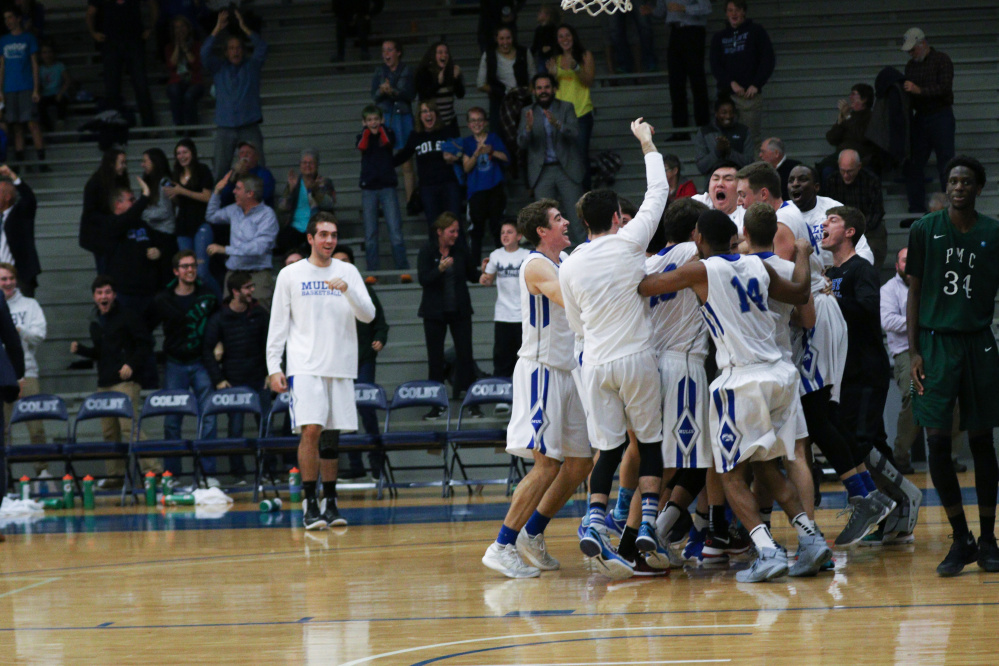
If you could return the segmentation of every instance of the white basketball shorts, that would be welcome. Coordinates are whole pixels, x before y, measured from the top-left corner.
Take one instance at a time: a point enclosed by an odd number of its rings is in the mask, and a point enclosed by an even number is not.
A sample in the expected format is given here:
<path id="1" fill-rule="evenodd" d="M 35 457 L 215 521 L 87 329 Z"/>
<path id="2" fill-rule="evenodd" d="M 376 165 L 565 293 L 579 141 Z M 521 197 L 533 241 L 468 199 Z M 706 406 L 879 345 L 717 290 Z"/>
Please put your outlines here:
<path id="1" fill-rule="evenodd" d="M 288 378 L 291 398 L 290 413 L 293 432 L 299 434 L 303 425 L 320 425 L 326 430 L 356 431 L 358 426 L 353 379 L 323 377 L 299 374 Z"/>
<path id="2" fill-rule="evenodd" d="M 708 438 L 709 434 L 708 413 L 709 385 L 704 366 L 704 356 L 674 352 L 664 352 L 658 361 L 664 399 L 663 410 L 663 442 L 662 447 L 664 468 L 706 468 L 711 466 L 712 456 Z"/>
<path id="3" fill-rule="evenodd" d="M 560 461 L 568 457 L 591 457 L 591 452 L 586 431 L 586 415 L 575 384 L 570 372 L 556 369 L 520 357 L 515 367 L 513 378 L 513 400 L 510 421 L 507 430 L 507 453 L 531 459 L 535 452 Z"/>
<path id="4" fill-rule="evenodd" d="M 627 430 L 630 426 L 640 443 L 660 442 L 662 438 L 662 396 L 658 365 L 652 348 L 598 365 L 592 365 L 584 361 L 581 372 L 581 382 L 593 424 L 592 445 L 599 450 L 610 450 L 618 447 L 627 441 Z"/>
<path id="5" fill-rule="evenodd" d="M 816 323 L 813 329 L 792 328 L 792 345 L 794 362 L 801 376 L 801 395 L 806 395 L 827 386 L 832 386 L 832 400 L 838 403 L 847 352 L 847 326 L 835 297 L 825 294 L 819 293 L 814 295 L 816 314 Z"/>

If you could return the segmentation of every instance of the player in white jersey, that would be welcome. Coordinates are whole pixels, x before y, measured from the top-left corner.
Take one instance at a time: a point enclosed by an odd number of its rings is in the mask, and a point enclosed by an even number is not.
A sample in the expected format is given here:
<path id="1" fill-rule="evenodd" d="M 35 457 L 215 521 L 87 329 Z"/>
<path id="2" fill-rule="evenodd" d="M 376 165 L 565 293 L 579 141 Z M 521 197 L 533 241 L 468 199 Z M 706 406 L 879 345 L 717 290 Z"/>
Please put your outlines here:
<path id="1" fill-rule="evenodd" d="M 279 273 L 275 286 L 266 349 L 266 357 L 271 391 L 291 393 L 290 414 L 294 431 L 302 434 L 298 450 L 298 465 L 302 475 L 305 503 L 304 522 L 306 529 L 321 529 L 327 526 L 346 525 L 335 504 L 340 431 L 358 429 L 353 382 L 357 375 L 358 355 L 356 319 L 368 324 L 375 318 L 375 308 L 359 273 L 353 265 L 332 258 L 337 242 L 337 221 L 331 213 L 320 212 L 313 216 L 306 231 L 307 240 L 312 247 L 311 256 L 286 267 Z M 321 470 L 325 506 L 321 512 L 317 499 L 316 485 Z M 287 352 L 287 376 L 281 369 L 281 358 Z"/>
<path id="2" fill-rule="evenodd" d="M 757 257 L 728 254 L 735 226 L 727 217 L 714 210 L 701 214 L 694 237 L 703 260 L 690 263 L 670 272 L 647 276 L 640 287 L 641 294 L 647 297 L 692 288 L 701 304 L 701 313 L 716 344 L 719 375 L 712 383 L 711 440 L 717 470 L 721 473 L 727 499 L 757 546 L 760 555 L 749 569 L 736 573 L 738 582 L 760 582 L 789 573 L 793 575 L 813 575 L 832 555 L 804 510 L 793 485 L 784 478 L 776 464 L 779 457 L 793 458 L 797 400 L 796 370 L 784 360 L 774 338 L 775 322 L 767 307 L 768 297 L 796 304 L 808 302 L 808 255 L 812 249 L 806 241 L 798 241 L 793 282 L 785 280 Z M 759 519 L 759 506 L 746 481 L 747 466 L 751 466 L 756 482 L 768 485 L 799 534 L 799 554 L 805 553 L 789 572 L 786 554 Z"/>
<path id="3" fill-rule="evenodd" d="M 543 570 L 559 569 L 559 563 L 546 551 L 544 529 L 590 472 L 592 461 L 586 426 L 586 415 L 571 373 L 577 365 L 573 352 L 575 337 L 567 322 L 558 277 L 560 267 L 567 257 L 563 250 L 569 246 L 569 221 L 561 216 L 556 200 L 543 199 L 525 207 L 518 216 L 518 229 L 537 248 L 521 263 L 519 276 L 522 341 L 513 375 L 513 405 L 507 433 L 507 452 L 534 460 L 534 465 L 517 487 L 496 541 L 490 545 L 482 559 L 486 566 L 512 578 L 535 577 Z M 603 569 L 613 577 L 630 577 L 631 568 L 611 556 Z"/>
<path id="4" fill-rule="evenodd" d="M 736 182 L 736 174 L 739 169 L 739 165 L 732 161 L 725 160 L 716 164 L 709 175 L 707 192 L 694 195 L 690 198 L 706 205 L 711 209 L 719 210 L 725 213 L 736 225 L 739 235 L 742 236 L 744 209 L 737 203 Z"/>
<path id="5" fill-rule="evenodd" d="M 636 289 L 644 274 L 645 250 L 657 227 L 668 198 L 669 188 L 663 161 L 652 140 L 653 128 L 638 118 L 630 128 L 644 150 L 648 185 L 639 213 L 622 230 L 618 198 L 612 190 L 597 190 L 586 193 L 579 203 L 590 240 L 571 254 L 559 273 L 569 324 L 586 341 L 581 374 L 585 402 L 596 420 L 593 445 L 602 451 L 591 475 L 590 526 L 579 546 L 588 557 L 596 557 L 606 548 L 606 536 L 597 527 L 603 525 L 613 477 L 627 444 L 627 430 L 630 426 L 637 438 L 640 458 L 639 477 L 643 518 L 635 544 L 650 565 L 661 569 L 669 565 L 667 552 L 659 544 L 654 530 L 662 473 L 662 408 L 658 370 L 651 342 L 647 306 Z"/>
<path id="6" fill-rule="evenodd" d="M 827 217 L 826 210 L 844 205 L 833 199 L 818 195 L 819 185 L 815 171 L 809 165 L 799 165 L 793 168 L 788 179 L 788 193 L 792 201 L 801 213 L 802 217 L 810 232 L 810 239 L 814 250 L 824 268 L 832 265 L 832 254 L 821 247 L 822 233 L 822 224 Z M 866 237 L 862 235 L 855 248 L 857 253 L 873 265 L 874 256 Z"/>
<path id="7" fill-rule="evenodd" d="M 811 328 L 795 326 L 792 330 L 792 344 L 795 362 L 801 377 L 801 403 L 809 434 L 843 481 L 854 507 L 851 517 L 836 540 L 837 545 L 849 545 L 857 542 L 873 529 L 891 503 L 882 500 L 880 494 L 870 495 L 875 490 L 873 479 L 855 459 L 848 440 L 830 420 L 831 400 L 837 399 L 845 361 L 847 342 L 845 321 L 834 297 L 825 292 L 826 282 L 818 255 L 813 252 L 810 258 L 811 288 L 816 320 Z M 813 241 L 798 208 L 780 200 L 780 179 L 773 167 L 764 162 L 756 162 L 740 170 L 738 188 L 740 204 L 748 208 L 757 202 L 764 203 L 775 210 L 778 225 L 773 241 L 775 253 L 785 259 L 790 257 L 795 242 L 799 240 Z M 791 475 L 803 499 L 814 493 L 814 484 L 806 484 L 806 476 L 803 472 Z"/>

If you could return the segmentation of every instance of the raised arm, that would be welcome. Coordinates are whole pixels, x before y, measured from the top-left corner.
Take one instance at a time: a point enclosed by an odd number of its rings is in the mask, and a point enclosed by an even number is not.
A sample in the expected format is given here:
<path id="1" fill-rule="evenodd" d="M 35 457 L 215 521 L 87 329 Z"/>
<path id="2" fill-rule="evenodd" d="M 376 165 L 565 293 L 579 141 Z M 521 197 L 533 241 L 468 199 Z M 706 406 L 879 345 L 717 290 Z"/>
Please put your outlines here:
<path id="1" fill-rule="evenodd" d="M 631 222 L 619 232 L 620 236 L 640 246 L 644 251 L 658 227 L 663 211 L 666 206 L 669 194 L 669 186 L 663 160 L 652 140 L 654 129 L 640 117 L 631 123 L 631 131 L 641 144 L 646 166 L 647 188 L 643 202 L 638 212 Z"/>

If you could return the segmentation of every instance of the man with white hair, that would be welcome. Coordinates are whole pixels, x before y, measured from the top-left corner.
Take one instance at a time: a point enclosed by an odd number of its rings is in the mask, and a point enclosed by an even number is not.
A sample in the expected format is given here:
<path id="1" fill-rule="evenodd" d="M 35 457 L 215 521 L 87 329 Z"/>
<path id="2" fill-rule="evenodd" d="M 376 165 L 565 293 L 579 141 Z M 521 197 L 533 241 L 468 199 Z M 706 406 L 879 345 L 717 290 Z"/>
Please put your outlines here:
<path id="1" fill-rule="evenodd" d="M 764 140 L 761 145 L 758 158 L 774 167 L 781 179 L 782 197 L 785 200 L 789 200 L 788 189 L 788 180 L 791 170 L 802 163 L 786 156 L 784 141 L 777 137 L 771 137 Z"/>
<path id="2" fill-rule="evenodd" d="M 910 59 L 906 64 L 904 90 L 909 93 L 913 114 L 910 123 L 911 156 L 904 166 L 909 213 L 925 213 L 927 209 L 924 173 L 931 152 L 936 153 L 936 162 L 942 191 L 946 189 L 947 174 L 944 167 L 955 154 L 955 119 L 953 111 L 953 64 L 949 56 L 932 48 L 927 41 L 925 34 L 920 28 L 911 28 L 905 33 L 901 50 L 909 54 Z"/>
<path id="3" fill-rule="evenodd" d="M 838 171 L 823 183 L 822 191 L 830 198 L 857 209 L 864 213 L 866 225 L 863 234 L 867 239 L 874 257 L 874 267 L 880 270 L 887 253 L 887 233 L 884 223 L 885 213 L 880 179 L 872 172 L 864 168 L 859 153 L 851 148 L 840 152 L 838 160 Z"/>

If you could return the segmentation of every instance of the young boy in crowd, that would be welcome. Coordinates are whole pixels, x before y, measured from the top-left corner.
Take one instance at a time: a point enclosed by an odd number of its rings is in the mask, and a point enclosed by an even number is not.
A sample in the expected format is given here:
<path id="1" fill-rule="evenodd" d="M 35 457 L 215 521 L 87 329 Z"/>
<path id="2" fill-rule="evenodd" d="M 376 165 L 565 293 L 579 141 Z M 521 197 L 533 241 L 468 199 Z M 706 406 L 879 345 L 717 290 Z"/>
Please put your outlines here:
<path id="1" fill-rule="evenodd" d="M 520 266 L 531 251 L 519 246 L 522 238 L 513 219 L 502 222 L 500 237 L 502 245 L 491 253 L 488 259 L 483 261 L 483 267 L 480 284 L 488 286 L 496 284 L 497 288 L 497 297 L 494 314 L 494 347 L 493 352 L 494 376 L 512 377 L 522 340 L 521 321 L 521 298 L 519 282 Z"/>

